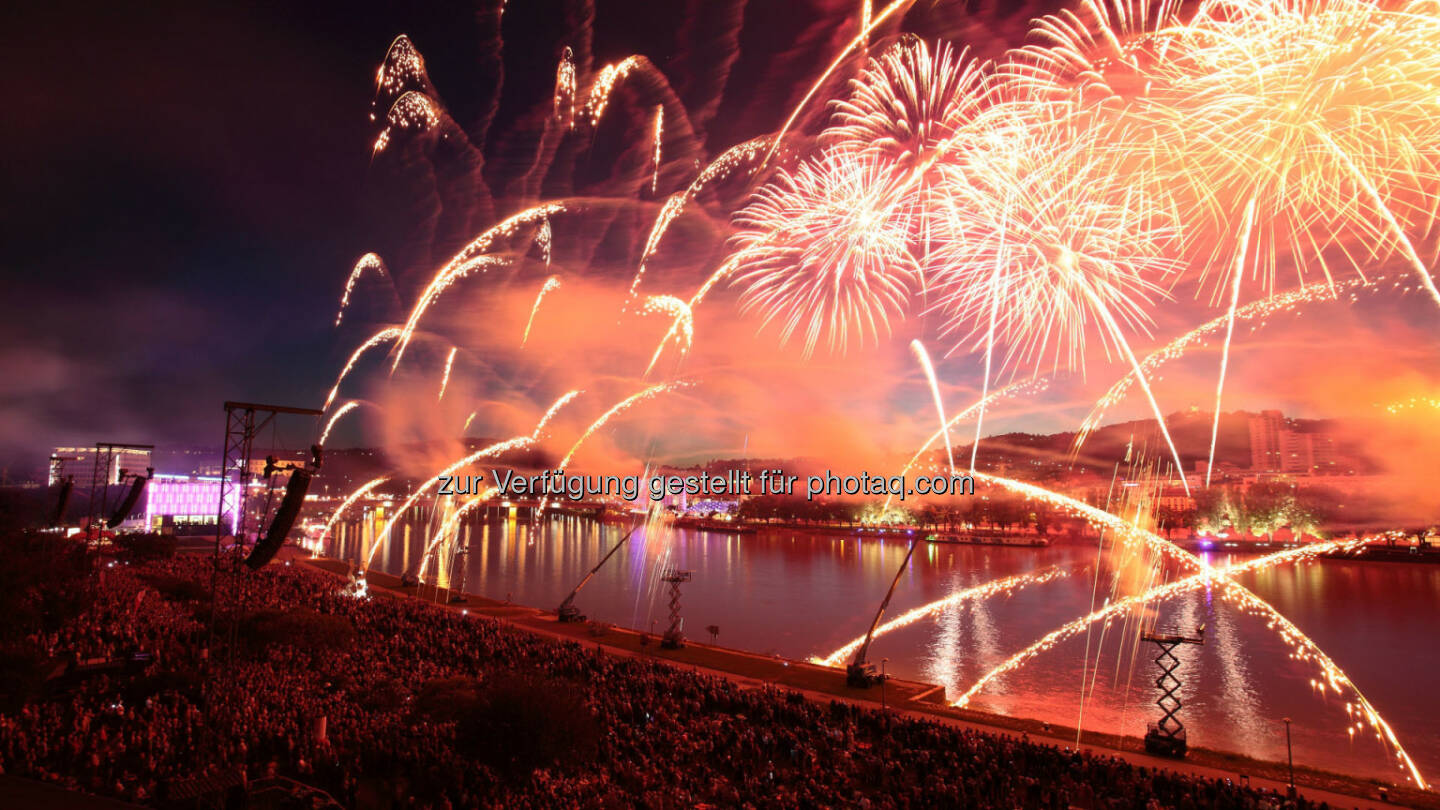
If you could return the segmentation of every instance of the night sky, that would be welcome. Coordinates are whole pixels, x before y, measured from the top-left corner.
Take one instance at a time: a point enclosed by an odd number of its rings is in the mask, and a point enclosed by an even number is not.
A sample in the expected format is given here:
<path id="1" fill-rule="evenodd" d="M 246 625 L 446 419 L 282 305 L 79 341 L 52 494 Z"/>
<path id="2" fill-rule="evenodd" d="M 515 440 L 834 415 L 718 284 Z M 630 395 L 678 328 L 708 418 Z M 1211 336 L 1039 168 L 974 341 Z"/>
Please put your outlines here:
<path id="1" fill-rule="evenodd" d="M 0 465 L 9 481 L 39 476 L 52 446 L 110 441 L 218 447 L 225 399 L 319 407 L 343 358 L 368 333 L 333 329 L 334 310 L 349 268 L 360 254 L 377 249 L 391 265 L 406 301 L 437 264 L 486 224 L 514 210 L 502 193 L 481 202 L 493 216 L 437 236 L 417 250 L 386 228 L 409 204 L 394 197 L 393 167 L 371 157 L 377 126 L 370 118 L 376 69 L 395 35 L 406 32 L 420 49 L 439 97 L 473 141 L 484 140 L 484 180 L 491 189 L 504 189 L 537 110 L 548 109 L 560 49 L 581 39 L 590 41 L 593 68 L 640 52 L 663 71 L 703 132 L 709 155 L 776 128 L 812 78 L 854 32 L 856 0 L 605 2 L 511 0 L 504 13 L 503 50 L 493 24 L 497 0 L 419 4 L 323 1 L 256 5 L 164 2 L 125 6 L 60 2 L 8 4 L 0 15 L 10 36 L 0 77 L 8 109 L 0 128 L 4 295 L 0 295 Z M 887 35 L 914 30 L 967 44 L 986 57 L 1023 40 L 1024 21 L 1047 10 L 1041 3 L 919 3 Z M 1414 301 L 1406 305 L 1412 331 L 1384 336 L 1384 345 L 1422 348 L 1412 335 L 1430 311 Z M 1194 389 L 1167 398 L 1169 408 L 1205 403 L 1214 380 L 1208 365 Z M 1245 407 L 1300 406 L 1329 396 L 1308 391 L 1283 402 L 1267 391 Z M 1272 335 L 1272 347 L 1286 340 L 1314 355 L 1315 337 Z M 1379 329 L 1390 316 L 1353 322 L 1358 329 Z M 969 368 L 952 363 L 941 375 L 955 381 Z M 1345 351 L 1348 336 L 1322 333 Z M 1262 374 L 1251 389 L 1269 389 L 1271 378 Z M 894 353 L 914 373 L 902 345 Z"/>
<path id="2" fill-rule="evenodd" d="M 459 122 L 476 121 L 493 93 L 494 39 L 485 26 L 493 1 L 424 4 L 367 2 L 94 4 L 59 2 L 5 4 L 4 26 L 11 35 L 0 76 L 8 111 L 0 128 L 4 290 L 0 302 L 0 464 L 13 479 L 36 475 L 54 444 L 106 441 L 217 445 L 225 398 L 317 406 L 337 363 L 350 348 L 331 331 L 332 308 L 351 262 L 370 247 L 365 238 L 384 202 L 374 200 L 370 149 L 376 130 L 369 118 L 375 69 L 394 35 L 407 32 L 425 55 L 432 80 Z M 716 54 L 726 49 L 710 25 L 682 25 L 685 16 L 742 12 L 741 60 L 710 130 L 710 143 L 722 147 L 778 124 L 774 81 L 758 81 L 766 72 L 793 75 L 810 69 L 851 21 L 853 3 L 829 0 L 748 6 L 690 3 L 600 3 L 590 23 L 596 64 L 644 52 L 684 91 L 701 94 Z M 491 131 L 497 138 L 513 117 L 548 99 L 557 51 L 557 20 L 587 17 L 585 3 L 523 1 L 506 8 L 504 96 Z M 1003 25 L 1023 14 L 986 11 Z"/>

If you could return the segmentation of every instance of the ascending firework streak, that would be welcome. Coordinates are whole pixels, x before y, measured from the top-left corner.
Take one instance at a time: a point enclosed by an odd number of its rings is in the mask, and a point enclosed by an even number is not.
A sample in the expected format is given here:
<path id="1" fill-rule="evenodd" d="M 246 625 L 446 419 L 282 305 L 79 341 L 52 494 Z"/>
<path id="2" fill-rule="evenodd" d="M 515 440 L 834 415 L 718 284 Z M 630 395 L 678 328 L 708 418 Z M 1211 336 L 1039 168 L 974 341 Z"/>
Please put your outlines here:
<path id="1" fill-rule="evenodd" d="M 1018 381 L 989 394 L 960 412 L 927 439 L 901 470 L 900 475 L 906 477 L 926 452 L 950 430 L 959 423 L 978 414 L 983 408 L 988 407 L 1001 400 L 1024 393 L 1043 391 L 1049 384 L 1043 378 Z M 889 509 L 893 495 L 888 495 L 884 503 L 882 511 Z"/>
<path id="2" fill-rule="evenodd" d="M 318 540 L 319 543 L 323 543 L 341 516 L 356 502 L 367 495 L 378 486 L 388 480 L 385 476 L 381 476 L 368 482 L 355 490 L 337 507 L 328 520 Z"/>
<path id="3" fill-rule="evenodd" d="M 327 397 L 323 409 L 328 409 L 333 402 L 339 391 L 342 382 L 366 351 L 387 341 L 394 340 L 400 337 L 402 331 L 397 327 L 387 327 L 374 334 L 357 348 L 356 348 L 339 374 Z"/>
<path id="4" fill-rule="evenodd" d="M 456 355 L 458 351 L 458 347 L 452 347 L 447 357 L 444 367 L 440 386 L 437 401 L 442 400 L 447 389 Z"/>
<path id="5" fill-rule="evenodd" d="M 432 550 L 458 526 L 460 520 L 475 507 L 498 494 L 498 488 L 493 486 L 466 501 L 451 515 L 443 522 L 427 544 L 420 558 L 420 567 L 417 573 L 417 580 L 423 584 Z"/>
<path id="6" fill-rule="evenodd" d="M 317 443 L 323 447 L 327 442 L 330 434 L 336 422 L 345 415 L 359 407 L 360 401 L 356 400 L 352 400 L 347 402 L 334 412 L 326 423 Z"/>
<path id="7" fill-rule="evenodd" d="M 442 477 L 449 476 L 482 459 L 496 457 L 506 452 L 533 447 L 536 441 L 530 436 L 518 436 L 483 448 L 454 462 L 421 484 L 411 494 L 394 513 L 379 537 L 366 562 L 367 569 L 371 566 L 375 555 L 388 541 L 393 529 L 412 506 L 432 488 L 436 486 Z"/>
<path id="8" fill-rule="evenodd" d="M 514 235 L 521 227 L 539 222 L 548 223 L 550 216 L 566 210 L 563 203 L 551 202 L 537 205 L 516 214 L 488 229 L 473 240 L 454 256 L 434 275 L 424 291 L 419 296 L 400 334 L 391 368 L 397 368 L 421 318 L 441 292 L 476 269 L 487 270 L 493 266 L 506 263 L 504 259 L 486 255 L 497 240 Z"/>
<path id="9" fill-rule="evenodd" d="M 335 321 L 335 326 L 339 327 L 345 311 L 349 304 L 354 289 L 359 279 L 365 271 L 373 269 L 382 277 L 389 277 L 381 257 L 374 253 L 366 253 L 357 261 L 347 279 Z"/>
<path id="10" fill-rule="evenodd" d="M 848 57 L 851 52 L 867 46 L 871 32 L 903 7 L 910 5 L 914 0 L 894 0 L 877 15 L 868 13 L 868 24 L 863 25 L 858 35 L 842 48 L 836 57 L 816 80 L 791 113 L 774 137 L 774 141 L 764 158 L 762 165 L 768 164 L 786 135 L 803 111 L 828 80 L 831 75 Z"/>
<path id="11" fill-rule="evenodd" d="M 548 293 L 560 287 L 560 279 L 556 276 L 550 276 L 544 282 L 536 296 L 522 336 L 521 346 L 524 347 L 528 341 L 532 326 L 542 302 Z"/>
<path id="12" fill-rule="evenodd" d="M 664 109 L 663 105 L 655 105 L 655 112 L 653 138 L 654 144 L 652 161 L 653 165 L 652 173 L 651 194 L 657 193 L 658 187 L 658 176 L 661 164 L 662 156 Z"/>
<path id="13" fill-rule="evenodd" d="M 685 191 L 674 194 L 666 200 L 652 227 L 643 250 L 636 274 L 632 280 L 627 298 L 627 305 L 634 297 L 642 281 L 649 261 L 653 258 L 670 226 L 680 215 L 687 204 L 691 202 L 711 183 L 726 176 L 740 166 L 752 161 L 770 142 L 768 136 L 751 140 L 730 148 L 710 163 L 688 187 Z"/>
<path id="14" fill-rule="evenodd" d="M 568 468 L 570 462 L 587 439 L 616 416 L 636 404 L 650 399 L 663 393 L 686 387 L 691 384 L 682 381 L 656 384 L 631 395 L 613 406 L 588 426 L 572 446 L 557 466 L 562 471 Z M 539 512 L 543 513 L 549 503 L 548 493 L 542 497 L 539 506 Z"/>
<path id="15" fill-rule="evenodd" d="M 1229 578 L 1226 569 L 1211 569 L 1204 561 L 1174 544 L 1108 513 L 1063 495 L 1029 484 L 976 472 L 975 477 L 1018 493 L 1037 498 L 1088 518 L 1097 524 L 1113 530 L 1128 542 L 1138 541 L 1151 550 L 1218 579 L 1223 586 L 1224 596 L 1248 611 L 1263 616 L 1272 629 L 1278 627 L 1280 636 L 1296 650 L 1295 658 L 1314 662 L 1325 675 L 1329 686 L 1339 692 L 1346 686 L 1353 692 L 1358 703 L 1375 726 L 1395 747 L 1402 763 L 1419 786 L 1425 787 L 1425 781 L 1388 726 L 1344 672 L 1313 642 L 1272 606 Z M 1365 544 L 1369 539 L 1312 544 L 1287 552 L 1296 554 L 1352 550 Z"/>
<path id="16" fill-rule="evenodd" d="M 670 382 L 653 385 L 626 398 L 613 406 L 592 423 L 578 438 L 560 462 L 557 468 L 564 470 L 585 441 L 612 418 L 636 404 L 652 398 L 660 394 L 690 385 L 685 382 Z"/>
<path id="17" fill-rule="evenodd" d="M 567 403 L 579 394 L 579 390 L 569 392 L 556 400 L 537 423 L 531 435 L 515 437 L 489 446 L 458 460 L 436 474 L 416 488 L 391 517 L 372 550 L 366 562 L 367 569 L 371 566 L 375 555 L 388 541 L 393 528 L 408 511 L 429 489 L 437 484 L 442 476 L 452 475 L 458 471 L 484 458 L 491 458 L 512 450 L 532 447 L 541 438 L 551 418 Z"/>
<path id="18" fill-rule="evenodd" d="M 1009 595 L 1029 585 L 1046 583 L 1067 575 L 1065 571 L 1052 567 L 1041 571 L 1014 575 L 957 591 L 945 597 L 909 611 L 879 626 L 874 630 L 873 637 L 877 638 L 930 616 L 936 616 L 949 607 L 973 600 L 982 600 L 998 594 Z M 811 659 L 813 663 L 833 667 L 842 665 L 865 641 L 866 636 L 860 636 L 826 656 Z"/>
<path id="19" fill-rule="evenodd" d="M 1227 311 L 1225 336 L 1221 352 L 1221 363 L 1217 380 L 1215 405 L 1212 426 L 1212 433 L 1207 462 L 1205 485 L 1208 489 L 1211 483 L 1215 452 L 1220 422 L 1224 385 L 1227 374 L 1230 351 L 1243 276 L 1241 268 L 1237 266 L 1232 272 L 1233 278 L 1230 301 Z M 1256 198 L 1252 195 L 1247 203 L 1242 221 L 1240 242 L 1236 249 L 1235 261 L 1238 266 L 1245 261 L 1249 250 L 1249 241 L 1253 228 L 1256 204 Z M 1142 375 L 1144 369 L 1137 369 Z"/>
<path id="20" fill-rule="evenodd" d="M 911 347 L 928 380 L 941 426 L 940 430 L 943 435 L 950 472 L 953 478 L 955 473 L 953 452 L 949 432 L 937 379 L 929 357 L 922 343 L 917 339 L 912 341 Z M 972 458 L 972 471 L 974 465 Z"/>

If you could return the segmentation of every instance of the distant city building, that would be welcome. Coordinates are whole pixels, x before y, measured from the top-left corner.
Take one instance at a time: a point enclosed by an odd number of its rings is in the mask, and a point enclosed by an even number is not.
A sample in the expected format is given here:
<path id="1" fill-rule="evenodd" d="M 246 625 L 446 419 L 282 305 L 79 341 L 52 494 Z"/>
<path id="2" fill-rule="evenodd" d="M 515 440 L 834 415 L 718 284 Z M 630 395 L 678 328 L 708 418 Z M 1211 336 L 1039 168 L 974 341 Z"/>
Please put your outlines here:
<path id="1" fill-rule="evenodd" d="M 1294 475 L 1335 474 L 1342 471 L 1334 439 L 1331 435 L 1321 432 L 1296 430 L 1280 411 L 1268 410 L 1249 416 L 1251 470 L 1255 472 L 1285 473 Z"/>
<path id="2" fill-rule="evenodd" d="M 219 511 L 220 478 L 209 476 L 188 476 L 165 474 L 156 474 L 146 489 L 147 501 L 145 512 L 145 526 L 151 530 L 215 523 Z M 232 531 L 235 521 L 238 490 L 232 488 L 225 512 Z"/>
<path id="3" fill-rule="evenodd" d="M 82 492 L 94 486 L 96 474 L 96 447 L 63 446 L 54 448 L 49 464 L 48 484 L 53 485 L 58 484 L 66 478 L 73 477 L 75 488 Z M 118 448 L 112 451 L 108 465 L 100 471 L 101 484 L 120 484 L 121 470 L 143 474 L 146 469 L 152 466 L 152 452 L 147 450 L 125 449 Z M 100 460 L 104 464 L 105 454 L 102 450 Z"/>

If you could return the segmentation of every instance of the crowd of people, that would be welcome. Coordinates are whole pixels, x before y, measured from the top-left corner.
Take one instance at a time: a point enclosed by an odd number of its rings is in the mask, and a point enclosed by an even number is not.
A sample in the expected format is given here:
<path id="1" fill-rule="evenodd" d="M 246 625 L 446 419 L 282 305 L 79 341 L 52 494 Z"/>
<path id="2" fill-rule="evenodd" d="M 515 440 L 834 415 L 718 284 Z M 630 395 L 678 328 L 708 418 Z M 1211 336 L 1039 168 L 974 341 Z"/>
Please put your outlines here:
<path id="1" fill-rule="evenodd" d="M 242 767 L 250 779 L 279 775 L 320 788 L 348 807 L 489 808 L 613 807 L 779 807 L 1274 808 L 1315 806 L 1247 786 L 1134 765 L 1122 759 L 1031 742 L 1023 738 L 888 715 L 842 702 L 823 703 L 771 688 L 756 689 L 645 658 L 623 657 L 535 636 L 492 619 L 465 615 L 414 599 L 350 595 L 335 578 L 304 566 L 274 563 L 237 581 L 231 600 L 238 612 L 211 634 L 208 595 L 173 586 L 176 581 L 209 585 L 213 562 L 206 556 L 184 556 L 106 568 L 83 615 L 57 631 L 36 630 L 27 641 L 48 656 L 88 659 L 144 651 L 154 662 L 142 672 L 113 669 L 55 684 L 20 708 L 0 715 L 0 770 L 143 803 L 163 802 L 176 784 L 221 767 Z M 516 769 L 492 756 L 476 756 L 459 723 L 423 696 L 441 682 L 493 683 L 518 677 L 543 685 L 576 715 L 563 721 L 594 730 L 592 744 L 558 748 L 549 760 Z M 325 632 L 277 638 L 250 633 L 245 622 L 278 615 L 326 616 Z M 502 752 L 513 736 L 488 741 Z M 524 734 L 509 726 L 492 734 Z"/>

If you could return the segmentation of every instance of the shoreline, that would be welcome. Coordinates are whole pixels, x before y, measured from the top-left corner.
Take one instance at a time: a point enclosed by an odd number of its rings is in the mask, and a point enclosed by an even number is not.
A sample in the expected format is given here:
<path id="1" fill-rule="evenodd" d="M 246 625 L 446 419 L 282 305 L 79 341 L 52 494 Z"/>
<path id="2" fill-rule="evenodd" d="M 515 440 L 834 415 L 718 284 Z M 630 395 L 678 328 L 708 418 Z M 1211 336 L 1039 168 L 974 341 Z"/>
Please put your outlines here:
<path id="1" fill-rule="evenodd" d="M 560 623 L 553 611 L 501 601 L 473 593 L 453 594 L 464 601 L 451 602 L 451 590 L 434 586 L 402 586 L 398 576 L 375 570 L 365 573 L 370 592 L 393 598 L 420 599 L 440 608 L 497 619 L 516 629 L 554 640 L 590 645 L 609 654 L 646 658 L 732 680 L 751 689 L 769 686 L 794 690 L 815 701 L 834 700 L 996 734 L 1019 734 L 1035 741 L 1064 748 L 1077 747 L 1076 729 L 1031 720 L 953 707 L 945 703 L 942 686 L 891 678 L 883 689 L 858 689 L 846 686 L 844 670 L 691 640 L 678 650 L 662 650 L 652 634 L 602 623 Z M 1078 748 L 1124 758 L 1137 765 L 1238 781 L 1247 780 L 1252 786 L 1270 788 L 1284 794 L 1287 783 L 1287 765 L 1199 747 L 1193 748 L 1185 759 L 1173 760 L 1144 753 L 1141 739 L 1086 730 L 1079 738 Z M 1296 788 L 1316 801 L 1328 801 L 1332 806 L 1377 808 L 1403 806 L 1440 809 L 1440 796 L 1408 786 L 1300 766 L 1295 768 Z M 288 545 L 282 557 L 345 580 L 352 566 L 344 560 L 312 555 Z M 1379 800 L 1378 790 L 1383 786 L 1390 792 L 1388 801 Z"/>

